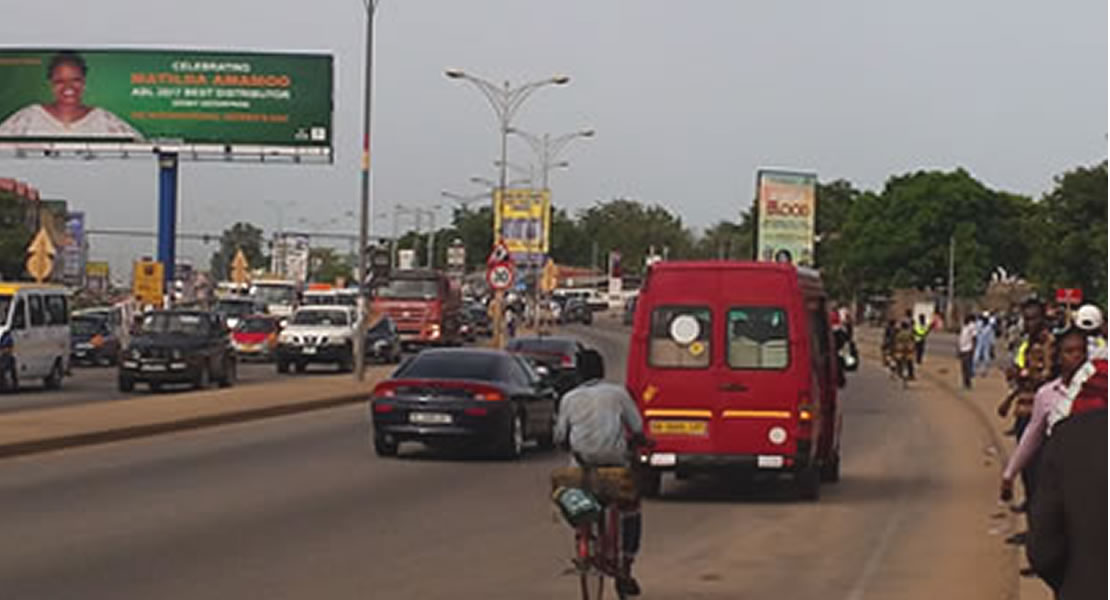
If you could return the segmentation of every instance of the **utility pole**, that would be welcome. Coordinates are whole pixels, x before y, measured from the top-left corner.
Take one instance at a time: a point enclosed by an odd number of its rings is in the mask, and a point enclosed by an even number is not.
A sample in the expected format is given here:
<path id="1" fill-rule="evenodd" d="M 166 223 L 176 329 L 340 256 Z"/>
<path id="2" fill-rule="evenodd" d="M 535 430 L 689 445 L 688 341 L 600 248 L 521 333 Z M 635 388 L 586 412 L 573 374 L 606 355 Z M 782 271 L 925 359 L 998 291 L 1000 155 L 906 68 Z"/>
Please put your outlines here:
<path id="1" fill-rule="evenodd" d="M 370 154 L 373 58 L 373 23 L 377 0 L 363 0 L 366 13 L 365 23 L 366 27 L 365 48 L 363 114 L 363 139 L 361 159 L 358 266 L 358 321 L 357 334 L 354 341 L 354 376 L 356 381 L 363 382 L 365 375 L 365 334 L 367 323 L 369 288 L 367 284 L 368 269 L 367 250 L 369 239 L 370 193 Z"/>
<path id="2" fill-rule="evenodd" d="M 951 325 L 953 316 L 955 261 L 954 263 L 955 243 L 955 239 L 954 234 L 950 236 L 949 253 L 948 278 L 947 301 L 946 305 L 945 318 L 945 323 Z"/>

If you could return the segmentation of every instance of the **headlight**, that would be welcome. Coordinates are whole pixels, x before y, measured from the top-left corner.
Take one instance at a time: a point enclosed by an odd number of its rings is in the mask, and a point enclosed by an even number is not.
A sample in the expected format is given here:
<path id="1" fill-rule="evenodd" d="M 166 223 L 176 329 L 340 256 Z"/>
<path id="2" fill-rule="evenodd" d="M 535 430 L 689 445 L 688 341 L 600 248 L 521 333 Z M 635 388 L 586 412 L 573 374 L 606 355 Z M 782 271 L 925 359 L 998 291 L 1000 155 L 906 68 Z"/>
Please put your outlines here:
<path id="1" fill-rule="evenodd" d="M 183 354 L 181 350 L 177 349 L 173 349 L 171 352 L 171 356 L 172 360 L 179 360 L 182 358 Z"/>
<path id="2" fill-rule="evenodd" d="M 132 359 L 138 360 L 142 358 L 142 353 L 140 350 L 136 349 L 132 349 L 129 354 Z"/>

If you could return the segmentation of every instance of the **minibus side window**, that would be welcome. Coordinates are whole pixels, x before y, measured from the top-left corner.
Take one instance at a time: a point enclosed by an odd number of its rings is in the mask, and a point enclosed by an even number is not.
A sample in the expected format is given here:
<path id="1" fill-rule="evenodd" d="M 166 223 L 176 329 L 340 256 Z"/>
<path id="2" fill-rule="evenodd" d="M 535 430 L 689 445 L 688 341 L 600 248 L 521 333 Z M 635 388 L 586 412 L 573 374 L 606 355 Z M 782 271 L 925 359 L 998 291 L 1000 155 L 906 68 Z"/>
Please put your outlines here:
<path id="1" fill-rule="evenodd" d="M 65 296 L 60 294 L 53 294 L 45 297 L 46 310 L 48 323 L 52 325 L 63 325 L 68 323 L 67 301 Z"/>
<path id="2" fill-rule="evenodd" d="M 780 307 L 758 306 L 731 307 L 727 314 L 727 333 L 728 365 L 735 369 L 785 369 L 789 364 L 789 331 L 786 311 Z"/>
<path id="3" fill-rule="evenodd" d="M 702 306 L 664 306 L 655 309 L 652 313 L 649 340 L 648 359 L 649 365 L 654 367 L 695 369 L 708 367 L 711 360 L 711 342 L 712 322 L 710 308 Z"/>
<path id="4" fill-rule="evenodd" d="M 29 309 L 30 315 L 30 322 L 32 327 L 36 327 L 43 326 L 45 322 L 45 313 L 41 296 L 32 294 L 28 296 Z"/>

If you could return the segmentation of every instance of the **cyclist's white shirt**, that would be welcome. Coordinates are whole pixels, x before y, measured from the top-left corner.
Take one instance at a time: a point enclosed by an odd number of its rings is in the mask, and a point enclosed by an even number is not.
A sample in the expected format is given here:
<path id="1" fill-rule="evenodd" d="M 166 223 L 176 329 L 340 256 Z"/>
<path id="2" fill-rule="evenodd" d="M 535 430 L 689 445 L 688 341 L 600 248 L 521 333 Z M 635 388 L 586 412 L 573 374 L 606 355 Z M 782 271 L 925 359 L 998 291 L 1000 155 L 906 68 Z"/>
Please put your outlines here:
<path id="1" fill-rule="evenodd" d="M 589 464 L 600 465 L 624 465 L 628 463 L 626 437 L 626 432 L 643 433 L 643 423 L 634 401 L 624 386 L 595 380 L 583 384 L 566 394 L 561 402 L 555 428 L 555 439 L 559 442 L 566 441 L 569 434 L 569 443 L 572 453 L 579 455 Z"/>

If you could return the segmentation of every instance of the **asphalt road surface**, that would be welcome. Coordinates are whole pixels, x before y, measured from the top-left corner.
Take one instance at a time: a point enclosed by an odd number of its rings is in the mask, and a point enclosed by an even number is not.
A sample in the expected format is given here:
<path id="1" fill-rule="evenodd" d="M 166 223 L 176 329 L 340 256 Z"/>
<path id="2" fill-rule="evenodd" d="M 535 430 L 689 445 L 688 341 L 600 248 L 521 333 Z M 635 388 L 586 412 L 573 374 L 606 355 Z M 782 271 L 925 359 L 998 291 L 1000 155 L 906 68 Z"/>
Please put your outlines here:
<path id="1" fill-rule="evenodd" d="M 348 408 L 0 461 L 0 595 L 7 599 L 227 598 L 427 599 L 574 598 L 577 582 L 564 574 L 573 548 L 569 528 L 554 519 L 547 495 L 547 473 L 566 458 L 536 451 L 513 463 L 437 455 L 406 445 L 399 459 L 377 459 L 368 445 L 365 407 Z M 771 598 L 857 600 L 865 598 L 1007 598 L 1013 595 L 1014 554 L 988 535 L 990 505 L 997 468 L 984 475 L 981 452 L 984 435 L 955 398 L 930 397 L 924 388 L 903 390 L 878 369 L 864 365 L 846 389 L 843 481 L 825 488 L 819 503 L 794 502 L 786 485 L 770 483 L 746 487 L 716 480 L 666 481 L 664 498 L 645 503 L 646 534 L 638 571 L 647 598 Z M 571 330 L 607 354 L 612 379 L 623 379 L 624 334 L 596 327 Z"/>

